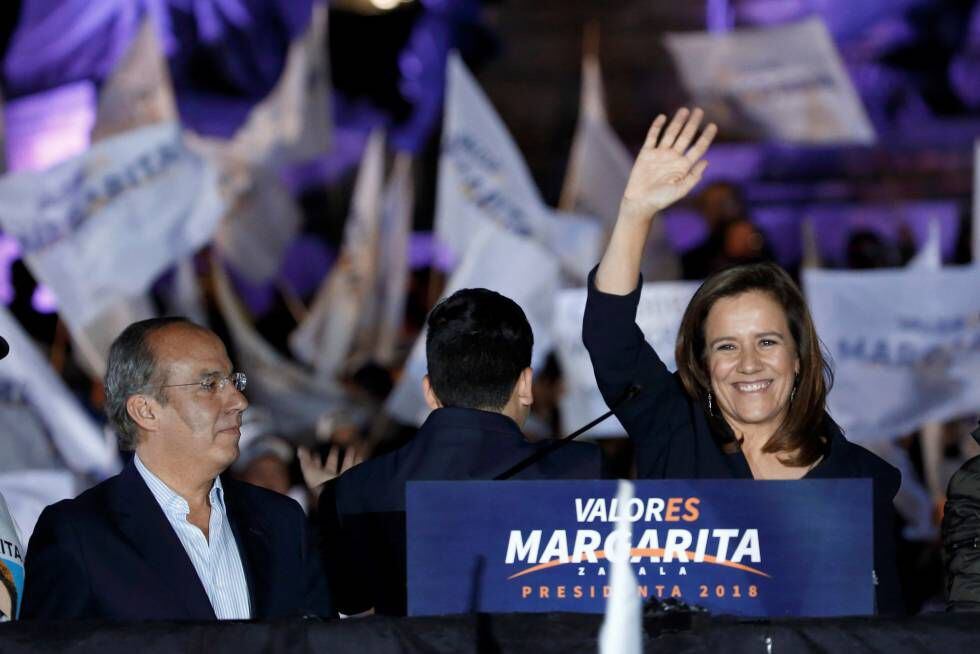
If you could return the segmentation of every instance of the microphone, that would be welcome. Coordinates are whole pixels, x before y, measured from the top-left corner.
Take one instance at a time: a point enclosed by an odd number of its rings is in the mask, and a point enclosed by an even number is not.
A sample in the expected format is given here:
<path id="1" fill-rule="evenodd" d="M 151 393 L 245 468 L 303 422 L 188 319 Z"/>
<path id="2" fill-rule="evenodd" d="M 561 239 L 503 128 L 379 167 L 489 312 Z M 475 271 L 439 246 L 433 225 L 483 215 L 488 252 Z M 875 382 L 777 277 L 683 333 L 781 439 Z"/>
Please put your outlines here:
<path id="1" fill-rule="evenodd" d="M 608 411 L 570 434 L 559 439 L 554 440 L 545 446 L 493 478 L 494 481 L 508 479 L 557 450 L 563 447 L 579 436 L 607 419 L 630 400 L 634 398 L 643 388 L 640 384 L 633 384 Z"/>
<path id="2" fill-rule="evenodd" d="M 0 359 L 2 359 L 8 355 L 10 350 L 8 342 L 2 337 L 0 337 Z"/>

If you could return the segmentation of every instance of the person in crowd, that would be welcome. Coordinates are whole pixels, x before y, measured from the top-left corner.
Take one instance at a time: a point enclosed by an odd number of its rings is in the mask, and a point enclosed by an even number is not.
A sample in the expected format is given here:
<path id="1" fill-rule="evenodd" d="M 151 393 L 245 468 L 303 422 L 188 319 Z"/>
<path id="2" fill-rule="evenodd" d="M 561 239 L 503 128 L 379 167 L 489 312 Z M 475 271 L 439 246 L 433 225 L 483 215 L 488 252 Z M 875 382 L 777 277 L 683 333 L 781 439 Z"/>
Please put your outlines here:
<path id="1" fill-rule="evenodd" d="M 685 279 L 700 280 L 731 265 L 772 260 L 773 254 L 763 233 L 750 221 L 745 201 L 740 189 L 734 183 L 718 181 L 705 188 L 698 199 L 697 205 L 708 228 L 708 233 L 704 241 L 681 255 L 682 272 Z"/>
<path id="2" fill-rule="evenodd" d="M 634 322 L 641 291 L 640 261 L 649 227 L 660 211 L 685 196 L 699 180 L 707 164 L 702 158 L 717 131 L 712 123 L 698 134 L 703 112 L 680 109 L 669 124 L 662 114 L 654 121 L 632 169 L 611 239 L 597 269 L 591 274 L 582 333 L 600 389 L 608 404 L 614 403 L 636 384 L 642 388 L 639 394 L 616 411 L 635 447 L 637 476 L 651 478 L 734 478 L 779 479 L 859 477 L 874 480 L 874 577 L 878 612 L 895 613 L 902 610 L 895 558 L 893 499 L 900 483 L 900 473 L 864 448 L 848 442 L 824 408 L 831 377 L 804 299 L 788 274 L 771 262 L 731 267 L 708 278 L 694 295 L 682 318 L 676 345 L 677 374 L 671 374 Z"/>
<path id="3" fill-rule="evenodd" d="M 317 555 L 309 546 L 304 513 L 293 500 L 263 489 L 219 476 L 238 458 L 241 418 L 246 406 L 244 373 L 234 372 L 222 341 L 212 332 L 183 318 L 156 318 L 129 325 L 111 345 L 106 371 L 106 411 L 118 434 L 121 448 L 136 452 L 122 472 L 76 497 L 47 507 L 42 513 L 28 545 L 22 619 L 100 618 L 118 620 L 196 620 L 265 618 L 334 613 Z"/>
<path id="4" fill-rule="evenodd" d="M 942 532 L 946 578 L 946 596 L 947 608 L 951 611 L 980 611 L 980 455 L 970 459 L 954 474 L 949 483 L 942 524 Z"/>
<path id="5" fill-rule="evenodd" d="M 547 446 L 547 442 L 530 443 L 521 431 L 533 403 L 531 357 L 534 337 L 523 310 L 512 300 L 490 290 L 475 288 L 460 290 L 438 304 L 428 316 L 426 340 L 427 374 L 422 381 L 425 399 L 432 412 L 411 441 L 400 448 L 356 466 L 324 486 L 319 501 L 324 557 L 338 610 L 349 616 L 371 611 L 391 615 L 406 614 L 405 488 L 409 480 L 490 480 Z M 516 479 L 586 479 L 600 477 L 601 455 L 594 445 L 574 442 L 520 471 Z"/>

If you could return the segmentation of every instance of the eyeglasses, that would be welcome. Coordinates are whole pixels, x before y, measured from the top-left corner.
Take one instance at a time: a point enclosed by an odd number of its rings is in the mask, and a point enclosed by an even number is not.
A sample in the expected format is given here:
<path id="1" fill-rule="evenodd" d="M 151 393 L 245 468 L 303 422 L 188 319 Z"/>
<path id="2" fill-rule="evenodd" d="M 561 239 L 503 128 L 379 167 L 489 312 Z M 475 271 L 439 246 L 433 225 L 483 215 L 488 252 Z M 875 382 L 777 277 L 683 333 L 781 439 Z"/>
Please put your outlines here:
<path id="1" fill-rule="evenodd" d="M 211 394 L 216 394 L 223 390 L 229 383 L 233 384 L 235 389 L 240 392 L 244 392 L 247 384 L 247 377 L 245 373 L 241 372 L 232 372 L 230 375 L 222 377 L 211 376 L 196 382 L 177 384 L 173 384 L 157 386 L 156 388 L 185 387 L 188 386 L 198 386 L 203 390 Z"/>

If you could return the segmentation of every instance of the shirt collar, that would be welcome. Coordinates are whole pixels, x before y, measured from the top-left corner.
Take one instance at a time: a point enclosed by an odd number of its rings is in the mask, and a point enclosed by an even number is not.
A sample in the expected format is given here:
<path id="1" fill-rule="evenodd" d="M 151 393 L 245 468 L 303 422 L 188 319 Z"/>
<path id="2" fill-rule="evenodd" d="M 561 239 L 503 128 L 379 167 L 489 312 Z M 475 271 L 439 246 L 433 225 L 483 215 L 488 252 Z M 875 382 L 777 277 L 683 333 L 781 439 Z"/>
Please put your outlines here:
<path id="1" fill-rule="evenodd" d="M 158 503 L 165 513 L 182 517 L 186 516 L 189 512 L 189 506 L 186 500 L 172 489 L 149 469 L 141 460 L 138 454 L 134 454 L 134 465 Z M 223 489 L 220 477 L 216 477 L 209 492 L 209 501 L 212 507 L 224 511 Z"/>

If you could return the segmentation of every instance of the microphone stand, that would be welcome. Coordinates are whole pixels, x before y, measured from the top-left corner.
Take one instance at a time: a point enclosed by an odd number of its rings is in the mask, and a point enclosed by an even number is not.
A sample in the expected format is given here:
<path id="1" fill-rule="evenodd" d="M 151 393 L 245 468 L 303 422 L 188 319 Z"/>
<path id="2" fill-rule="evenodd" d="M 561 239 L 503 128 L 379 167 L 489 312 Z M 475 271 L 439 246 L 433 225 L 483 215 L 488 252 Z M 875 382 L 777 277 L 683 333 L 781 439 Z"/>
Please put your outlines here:
<path id="1" fill-rule="evenodd" d="M 638 394 L 642 390 L 642 386 L 634 384 L 627 391 L 608 411 L 567 436 L 554 440 L 548 444 L 493 478 L 494 481 L 508 479 L 557 450 L 563 447 L 585 432 L 609 418 L 616 411 Z"/>

